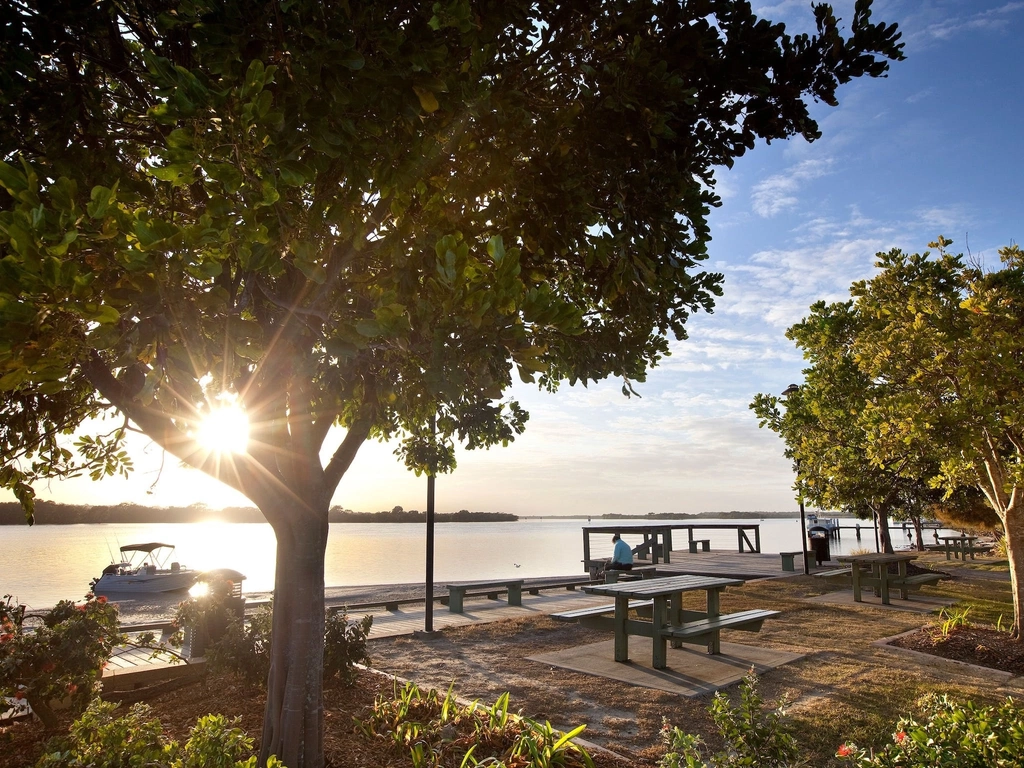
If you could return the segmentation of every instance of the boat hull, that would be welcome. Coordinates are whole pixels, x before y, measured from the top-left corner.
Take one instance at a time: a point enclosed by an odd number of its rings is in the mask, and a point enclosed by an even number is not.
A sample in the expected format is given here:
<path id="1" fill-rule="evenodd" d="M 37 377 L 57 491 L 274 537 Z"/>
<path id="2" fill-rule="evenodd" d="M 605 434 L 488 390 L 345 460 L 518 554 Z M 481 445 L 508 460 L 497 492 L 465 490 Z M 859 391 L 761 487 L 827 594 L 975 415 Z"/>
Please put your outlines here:
<path id="1" fill-rule="evenodd" d="M 98 579 L 93 586 L 93 592 L 98 595 L 145 593 L 160 593 L 184 591 L 192 587 L 196 581 L 199 573 L 191 571 L 178 571 L 162 573 L 105 574 Z"/>

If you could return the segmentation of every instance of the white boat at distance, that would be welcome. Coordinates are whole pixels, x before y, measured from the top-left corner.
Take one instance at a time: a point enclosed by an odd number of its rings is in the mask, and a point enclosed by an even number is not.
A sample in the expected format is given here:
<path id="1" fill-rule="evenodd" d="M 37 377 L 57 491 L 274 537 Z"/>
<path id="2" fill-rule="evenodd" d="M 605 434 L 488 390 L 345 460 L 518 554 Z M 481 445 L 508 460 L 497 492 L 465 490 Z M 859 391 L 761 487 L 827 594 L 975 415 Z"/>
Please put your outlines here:
<path id="1" fill-rule="evenodd" d="M 836 518 L 819 518 L 817 514 L 809 512 L 806 516 L 806 524 L 808 533 L 815 532 L 823 532 L 830 536 L 835 534 L 839 527 L 839 520 Z"/>
<path id="2" fill-rule="evenodd" d="M 105 568 L 99 578 L 93 580 L 91 586 L 94 593 L 100 595 L 142 593 L 160 593 L 184 591 L 192 587 L 201 573 L 182 566 L 177 562 L 168 562 L 173 554 L 174 546 L 169 544 L 154 542 L 121 546 L 122 563 L 113 563 Z"/>

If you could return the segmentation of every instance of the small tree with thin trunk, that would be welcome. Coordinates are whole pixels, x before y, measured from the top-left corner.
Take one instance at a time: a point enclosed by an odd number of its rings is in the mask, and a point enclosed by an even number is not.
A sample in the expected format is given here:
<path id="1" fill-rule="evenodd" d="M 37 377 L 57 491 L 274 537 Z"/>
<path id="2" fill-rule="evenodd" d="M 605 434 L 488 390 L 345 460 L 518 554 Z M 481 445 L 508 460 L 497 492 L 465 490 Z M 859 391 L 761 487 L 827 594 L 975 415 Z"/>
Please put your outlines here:
<path id="1" fill-rule="evenodd" d="M 523 430 L 527 415 L 506 394 L 514 375 L 544 387 L 616 377 L 626 394 L 667 351 L 669 335 L 681 339 L 691 312 L 711 311 L 722 277 L 703 270 L 715 173 L 763 139 L 820 135 L 804 99 L 835 104 L 838 85 L 860 75 L 880 76 L 901 51 L 895 27 L 870 22 L 870 0 L 858 0 L 847 39 L 828 5 L 815 6 L 817 34 L 793 36 L 754 15 L 746 0 L 529 0 L 445 0 L 435 3 L 325 3 L 308 0 L 70 0 L 56 4 L 21 0 L 0 4 L 0 391 L 0 483 L 16 493 L 31 517 L 34 481 L 89 470 L 98 477 L 125 469 L 124 430 L 138 428 L 175 457 L 239 490 L 258 505 L 277 535 L 273 649 L 261 759 L 275 752 L 291 768 L 318 768 L 322 763 L 323 563 L 331 498 L 366 438 L 397 438 L 410 468 L 449 471 L 456 439 L 471 449 L 507 443 Z M 209 454 L 196 439 L 198 425 L 227 398 L 244 408 L 251 426 L 247 450 L 233 457 Z M 124 420 L 106 434 L 89 420 L 111 410 Z M 74 454 L 62 437 L 89 424 Z"/>

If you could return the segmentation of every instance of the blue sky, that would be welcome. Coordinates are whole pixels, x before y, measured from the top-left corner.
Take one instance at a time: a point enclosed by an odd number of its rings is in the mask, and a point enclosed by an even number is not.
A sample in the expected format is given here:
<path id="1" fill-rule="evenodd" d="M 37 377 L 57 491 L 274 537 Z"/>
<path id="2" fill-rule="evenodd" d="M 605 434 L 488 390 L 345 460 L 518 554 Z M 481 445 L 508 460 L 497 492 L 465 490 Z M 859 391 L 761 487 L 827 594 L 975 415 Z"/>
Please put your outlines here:
<path id="1" fill-rule="evenodd" d="M 998 264 L 997 248 L 1024 239 L 1024 148 L 1024 71 L 1019 52 L 1024 33 L 1024 2 L 875 0 L 875 18 L 900 24 L 908 60 L 893 65 L 887 79 L 862 79 L 839 89 L 840 107 L 815 106 L 824 137 L 810 144 L 800 139 L 760 146 L 718 177 L 723 204 L 711 217 L 710 269 L 726 274 L 725 293 L 712 315 L 697 316 L 688 324 L 690 339 L 673 344 L 673 354 L 638 389 L 642 398 L 624 399 L 618 383 L 562 389 L 553 396 L 520 386 L 513 392 L 531 413 L 526 433 L 509 448 L 459 453 L 459 469 L 437 482 L 438 511 L 463 509 L 542 515 L 794 509 L 791 469 L 774 434 L 761 430 L 747 406 L 756 392 L 776 392 L 801 379 L 802 359 L 784 333 L 817 299 L 844 300 L 852 281 L 872 276 L 874 253 L 896 247 L 919 252 L 940 233 L 955 240 L 952 247 Z M 159 475 L 160 452 L 142 438 L 134 444 L 138 470 L 130 480 L 72 481 L 37 488 L 39 497 L 78 503 L 249 504 L 245 499 L 169 459 Z M 386 445 L 366 443 L 342 483 L 333 503 L 361 511 L 425 507 L 425 481 L 404 470 Z M 792 32 L 811 31 L 810 2 L 785 0 L 756 7 L 761 16 L 786 23 Z M 853 1 L 833 3 L 840 18 L 851 19 Z"/>

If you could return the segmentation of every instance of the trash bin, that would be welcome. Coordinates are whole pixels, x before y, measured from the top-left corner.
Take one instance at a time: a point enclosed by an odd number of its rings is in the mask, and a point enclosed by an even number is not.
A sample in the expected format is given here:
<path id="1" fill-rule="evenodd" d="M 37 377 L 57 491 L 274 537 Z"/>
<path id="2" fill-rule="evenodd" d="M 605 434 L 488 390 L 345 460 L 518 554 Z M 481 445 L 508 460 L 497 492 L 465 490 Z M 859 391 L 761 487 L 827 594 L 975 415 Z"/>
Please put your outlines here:
<path id="1" fill-rule="evenodd" d="M 821 565 L 825 562 L 831 560 L 828 536 L 826 532 L 822 531 L 811 531 L 809 535 L 810 541 L 810 547 L 814 554 L 817 565 Z"/>

